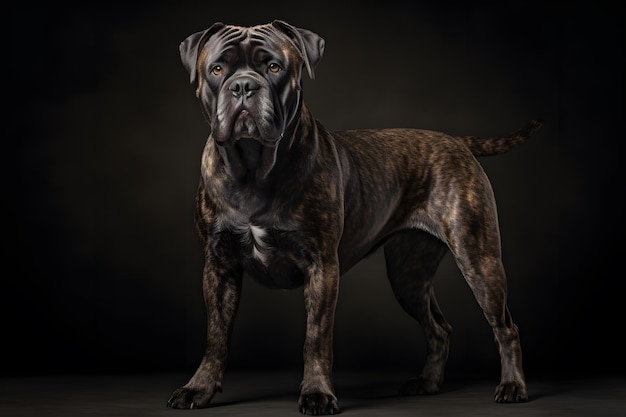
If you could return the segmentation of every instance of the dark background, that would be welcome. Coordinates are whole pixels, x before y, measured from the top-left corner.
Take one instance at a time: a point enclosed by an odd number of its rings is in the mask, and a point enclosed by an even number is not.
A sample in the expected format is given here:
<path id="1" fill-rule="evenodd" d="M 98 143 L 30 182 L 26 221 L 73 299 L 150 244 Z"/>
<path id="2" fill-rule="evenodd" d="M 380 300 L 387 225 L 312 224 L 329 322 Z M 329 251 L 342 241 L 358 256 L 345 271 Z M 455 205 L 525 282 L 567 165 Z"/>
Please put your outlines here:
<path id="1" fill-rule="evenodd" d="M 305 79 L 305 98 L 313 114 L 331 129 L 377 127 L 417 127 L 459 134 L 495 136 L 507 134 L 539 116 L 546 121 L 540 133 L 507 155 L 480 159 L 493 183 L 499 207 L 505 265 L 509 275 L 509 308 L 521 331 L 527 375 L 624 372 L 624 359 L 618 339 L 624 322 L 622 280 L 624 189 L 622 166 L 624 103 L 624 18 L 617 8 L 597 1 L 550 5 L 523 1 L 464 4 L 409 2 L 277 2 L 106 2 L 72 6 L 5 1 L 2 6 L 2 168 L 3 270 L 0 289 L 2 310 L 0 374 L 51 372 L 122 372 L 192 370 L 199 362 L 204 346 L 204 310 L 201 291 L 202 258 L 193 223 L 193 201 L 199 173 L 200 156 L 208 130 L 177 54 L 180 41 L 216 21 L 247 26 L 281 19 L 316 32 L 326 39 L 326 52 L 313 81 Z M 424 355 L 423 338 L 417 326 L 397 305 L 385 279 L 382 253 L 376 253 L 343 277 L 335 329 L 335 364 L 338 369 L 406 368 L 410 374 L 420 369 Z M 270 291 L 247 279 L 233 339 L 232 368 L 300 368 L 304 330 L 302 291 Z M 457 373 L 498 372 L 499 361 L 490 328 L 449 256 L 440 268 L 436 289 L 441 306 L 454 329 L 448 371 Z"/>

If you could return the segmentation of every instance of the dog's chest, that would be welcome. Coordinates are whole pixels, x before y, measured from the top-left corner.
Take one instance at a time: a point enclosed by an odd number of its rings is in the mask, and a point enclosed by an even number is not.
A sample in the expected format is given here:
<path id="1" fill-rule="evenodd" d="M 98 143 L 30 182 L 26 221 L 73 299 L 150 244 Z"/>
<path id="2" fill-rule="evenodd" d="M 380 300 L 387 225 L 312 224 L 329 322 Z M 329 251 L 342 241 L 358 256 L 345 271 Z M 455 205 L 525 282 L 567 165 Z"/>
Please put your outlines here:
<path id="1" fill-rule="evenodd" d="M 262 284 L 272 288 L 288 289 L 300 286 L 304 281 L 304 275 L 301 267 L 302 263 L 295 242 L 297 232 L 285 232 L 271 226 L 255 224 L 250 222 L 238 222 L 230 225 L 229 229 L 235 235 L 239 248 L 238 255 L 244 268 L 247 273 Z"/>
<path id="2" fill-rule="evenodd" d="M 239 236 L 244 254 L 261 263 L 262 265 L 267 266 L 272 253 L 273 243 L 271 238 L 268 234 L 266 227 L 259 226 L 247 223 L 233 225 L 233 231 Z"/>

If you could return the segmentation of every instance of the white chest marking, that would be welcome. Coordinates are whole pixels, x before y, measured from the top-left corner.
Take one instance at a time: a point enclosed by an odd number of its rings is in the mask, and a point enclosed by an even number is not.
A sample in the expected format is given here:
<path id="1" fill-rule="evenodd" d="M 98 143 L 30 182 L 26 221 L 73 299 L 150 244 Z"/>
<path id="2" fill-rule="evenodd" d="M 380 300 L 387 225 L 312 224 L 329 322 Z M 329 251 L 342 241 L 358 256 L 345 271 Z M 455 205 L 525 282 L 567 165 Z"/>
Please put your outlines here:
<path id="1" fill-rule="evenodd" d="M 249 229 L 251 233 L 253 241 L 253 245 L 252 252 L 253 256 L 266 266 L 267 260 L 267 254 L 270 248 L 267 243 L 263 239 L 267 232 L 260 227 L 250 224 Z"/>

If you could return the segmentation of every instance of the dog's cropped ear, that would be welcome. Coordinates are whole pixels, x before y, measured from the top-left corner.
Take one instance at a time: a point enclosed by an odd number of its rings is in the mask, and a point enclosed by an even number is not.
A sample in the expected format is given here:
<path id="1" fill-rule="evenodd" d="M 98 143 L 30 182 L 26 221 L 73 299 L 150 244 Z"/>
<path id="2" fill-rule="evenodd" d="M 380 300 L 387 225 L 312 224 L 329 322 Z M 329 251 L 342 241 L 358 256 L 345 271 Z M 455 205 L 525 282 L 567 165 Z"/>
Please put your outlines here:
<path id="1" fill-rule="evenodd" d="M 289 36 L 298 48 L 311 79 L 314 79 L 314 70 L 320 62 L 324 52 L 325 40 L 315 33 L 305 29 L 297 28 L 281 20 L 275 20 L 271 24 Z"/>
<path id="2" fill-rule="evenodd" d="M 179 48 L 181 60 L 184 66 L 190 74 L 190 83 L 193 84 L 197 78 L 197 63 L 199 54 L 205 44 L 210 37 L 225 26 L 222 22 L 215 23 L 209 28 L 203 31 L 198 32 L 191 35 L 180 44 Z"/>

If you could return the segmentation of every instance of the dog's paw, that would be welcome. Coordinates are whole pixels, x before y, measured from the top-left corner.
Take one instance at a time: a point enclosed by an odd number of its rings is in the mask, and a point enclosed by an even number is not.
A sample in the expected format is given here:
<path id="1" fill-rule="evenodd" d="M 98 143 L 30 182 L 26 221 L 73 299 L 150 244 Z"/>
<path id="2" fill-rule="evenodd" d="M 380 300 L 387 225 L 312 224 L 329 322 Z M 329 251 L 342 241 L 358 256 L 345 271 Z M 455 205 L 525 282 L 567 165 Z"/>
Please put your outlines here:
<path id="1" fill-rule="evenodd" d="M 333 394 L 315 393 L 311 393 L 309 394 L 301 394 L 299 400 L 299 411 L 304 415 L 332 415 L 341 413 L 338 404 L 337 399 Z"/>
<path id="2" fill-rule="evenodd" d="M 433 395 L 439 393 L 439 384 L 429 380 L 419 377 L 412 377 L 405 382 L 401 385 L 398 391 L 400 395 L 406 396 L 413 395 Z"/>
<path id="3" fill-rule="evenodd" d="M 496 388 L 494 398 L 496 402 L 501 403 L 511 403 L 524 402 L 528 401 L 528 396 L 526 386 L 522 383 L 512 381 L 500 383 Z"/>
<path id="4" fill-rule="evenodd" d="M 217 383 L 213 383 L 202 387 L 189 387 L 185 386 L 175 390 L 170 398 L 167 402 L 167 407 L 178 409 L 189 409 L 206 408 L 217 391 L 222 392 L 221 384 Z"/>

